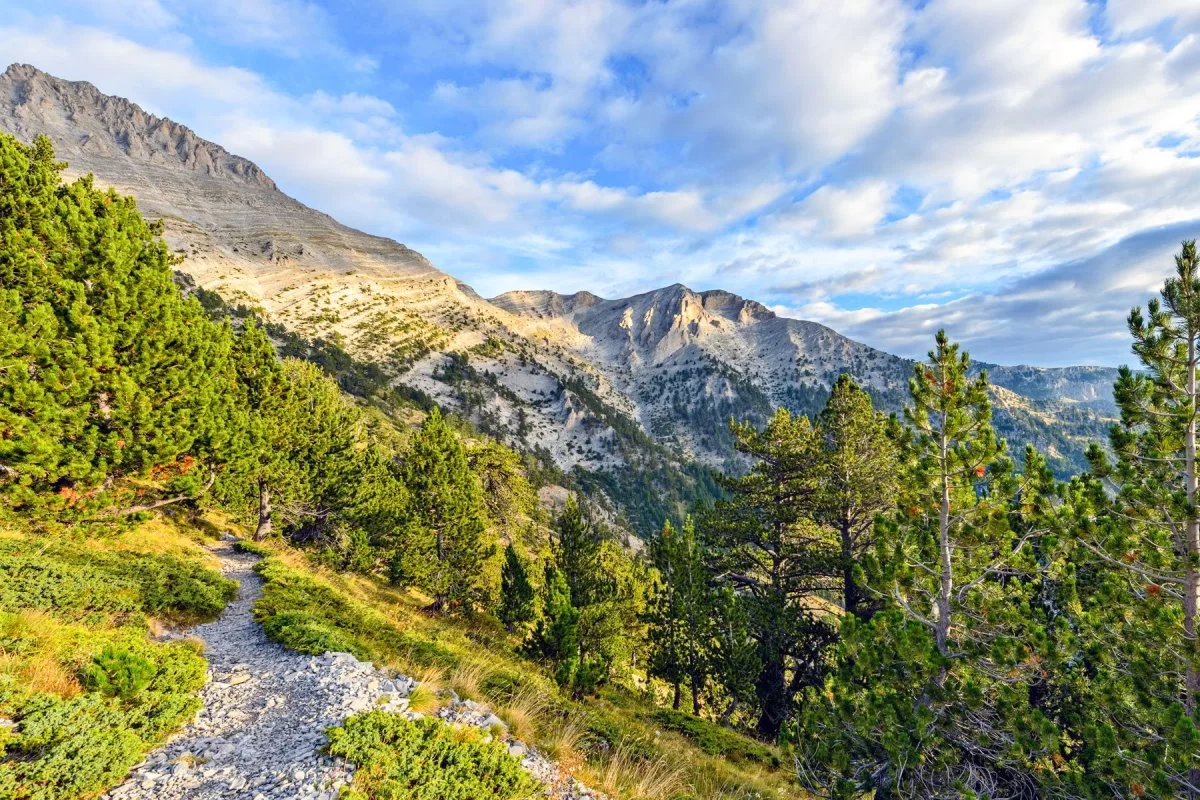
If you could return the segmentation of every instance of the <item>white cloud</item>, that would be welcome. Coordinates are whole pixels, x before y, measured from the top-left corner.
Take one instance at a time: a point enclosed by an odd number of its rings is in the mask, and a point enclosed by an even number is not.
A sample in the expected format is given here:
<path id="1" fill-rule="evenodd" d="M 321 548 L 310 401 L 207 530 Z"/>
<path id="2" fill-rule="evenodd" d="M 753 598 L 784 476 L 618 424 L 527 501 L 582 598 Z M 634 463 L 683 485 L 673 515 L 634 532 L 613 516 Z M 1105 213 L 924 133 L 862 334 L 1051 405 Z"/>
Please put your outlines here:
<path id="1" fill-rule="evenodd" d="M 1167 245 L 1143 233 L 1200 219 L 1200 7 L 1191 1 L 1051 0 L 1022 5 L 972 0 L 842 0 L 748 0 L 639 3 L 632 0 L 419 0 L 376 8 L 369 25 L 391 49 L 360 53 L 338 38 L 341 9 L 301 0 L 140 0 L 142 26 L 121 25 L 109 0 L 96 0 L 89 27 L 25 13 L 0 28 L 0 53 L 133 99 L 259 161 L 283 188 L 347 222 L 404 240 L 486 292 L 529 286 L 631 293 L 675 280 L 738 291 L 842 327 L 877 344 L 904 350 L 931 325 L 946 320 L 987 348 L 1014 353 L 1035 313 L 1057 327 L 1069 303 L 1088 298 L 1070 265 L 1118 252 L 1126 261 L 1104 261 L 1106 280 L 1091 286 L 1096 312 L 1075 320 L 1088 339 L 1075 350 L 1087 359 L 1114 345 L 1108 331 L 1117 309 L 1154 274 Z M 219 41 L 221 54 L 232 41 L 306 64 L 333 60 L 342 71 L 289 75 L 286 92 L 254 71 L 209 63 L 204 36 Z M 878 296 L 866 309 L 838 305 L 865 294 Z M 371 75 L 385 56 L 389 75 Z"/>
<path id="2" fill-rule="evenodd" d="M 845 239 L 871 234 L 887 213 L 894 187 L 883 181 L 866 181 L 857 185 L 842 187 L 831 185 L 821 186 L 801 203 L 777 219 L 777 224 L 784 228 L 791 228 L 808 233 L 814 231 L 829 239 Z"/>

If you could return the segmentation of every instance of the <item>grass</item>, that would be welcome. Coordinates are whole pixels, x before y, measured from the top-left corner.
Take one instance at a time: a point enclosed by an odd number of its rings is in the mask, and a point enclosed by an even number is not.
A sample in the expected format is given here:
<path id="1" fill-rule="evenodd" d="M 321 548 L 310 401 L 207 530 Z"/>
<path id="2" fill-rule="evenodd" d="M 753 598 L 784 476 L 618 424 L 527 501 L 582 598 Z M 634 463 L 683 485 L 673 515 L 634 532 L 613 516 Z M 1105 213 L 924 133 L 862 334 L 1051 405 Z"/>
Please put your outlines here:
<path id="1" fill-rule="evenodd" d="M 267 556 L 257 569 L 266 581 L 263 598 L 254 611 L 274 640 L 303 652 L 323 652 L 317 648 L 343 650 L 416 678 L 421 683 L 410 698 L 410 708 L 428 714 L 436 708 L 440 688 L 451 688 L 461 697 L 485 701 L 510 727 L 510 733 L 552 757 L 583 782 L 626 800 L 651 797 L 663 800 L 753 800 L 770 797 L 805 798 L 776 749 L 707 721 L 657 716 L 641 696 L 617 687 L 606 687 L 598 698 L 577 702 L 561 694 L 549 674 L 517 653 L 518 641 L 487 620 L 445 619 L 424 611 L 429 599 L 368 577 L 338 573 L 275 541 L 256 546 Z"/>
<path id="2" fill-rule="evenodd" d="M 134 764 L 196 712 L 207 667 L 195 641 L 155 642 L 151 633 L 166 624 L 183 624 L 216 616 L 237 587 L 217 574 L 199 543 L 206 537 L 186 523 L 157 519 L 122 533 L 90 539 L 61 533 L 52 538 L 9 527 L 0 536 L 0 715 L 18 723 L 0 742 L 0 797 L 22 800 L 48 800 L 92 796 L 119 782 Z"/>

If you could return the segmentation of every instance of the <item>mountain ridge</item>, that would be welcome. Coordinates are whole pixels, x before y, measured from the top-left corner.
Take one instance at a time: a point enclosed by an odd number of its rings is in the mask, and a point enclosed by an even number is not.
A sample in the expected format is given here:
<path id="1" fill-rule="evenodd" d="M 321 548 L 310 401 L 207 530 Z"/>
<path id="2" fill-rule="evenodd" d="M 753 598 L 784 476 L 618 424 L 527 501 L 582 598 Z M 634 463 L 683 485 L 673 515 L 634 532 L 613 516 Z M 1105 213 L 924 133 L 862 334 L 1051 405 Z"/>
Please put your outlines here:
<path id="1" fill-rule="evenodd" d="M 482 429 L 587 480 L 601 479 L 611 497 L 615 482 L 648 472 L 647 485 L 691 481 L 691 461 L 722 467 L 735 458 L 725 425 L 731 416 L 761 421 L 777 406 L 815 414 L 837 375 L 847 371 L 870 390 L 882 409 L 897 410 L 904 401 L 912 361 L 850 339 L 819 323 L 782 317 L 759 302 L 719 289 L 696 292 L 680 283 L 613 300 L 584 291 L 568 295 L 541 290 L 507 292 L 489 301 L 406 245 L 346 226 L 284 194 L 259 166 L 197 136 L 186 126 L 147 113 L 130 101 L 108 96 L 89 83 L 63 81 L 27 65 L 12 65 L 0 77 L 0 129 L 27 141 L 40 132 L 49 136 L 72 173 L 92 172 L 97 182 L 134 195 L 145 214 L 164 219 L 164 236 L 197 284 L 306 336 L 329 337 L 358 358 L 376 362 L 398 381 L 471 418 Z M 1085 438 L 1101 433 L 1111 410 L 1099 389 L 1116 371 L 1085 367 L 1061 368 L 991 367 L 994 381 L 1015 393 L 1005 400 L 1001 429 L 1015 444 L 1034 443 L 1056 455 L 1061 473 L 1081 464 Z"/>

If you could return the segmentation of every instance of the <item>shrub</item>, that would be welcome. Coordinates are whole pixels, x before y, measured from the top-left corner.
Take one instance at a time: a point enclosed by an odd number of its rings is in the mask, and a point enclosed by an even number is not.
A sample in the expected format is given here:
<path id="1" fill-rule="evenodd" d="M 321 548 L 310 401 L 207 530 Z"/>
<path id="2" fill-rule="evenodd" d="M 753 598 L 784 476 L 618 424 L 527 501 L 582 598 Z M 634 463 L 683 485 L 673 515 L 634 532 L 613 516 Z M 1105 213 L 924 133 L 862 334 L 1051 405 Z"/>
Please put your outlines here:
<path id="1" fill-rule="evenodd" d="M 243 539 L 235 542 L 233 546 L 235 551 L 256 555 L 263 557 L 269 556 L 273 553 L 270 548 L 258 542 Z"/>
<path id="2" fill-rule="evenodd" d="M 362 661 L 368 659 L 367 651 L 349 634 L 332 626 L 322 619 L 306 611 L 285 611 L 274 615 L 265 615 L 262 620 L 262 627 L 268 638 L 287 648 L 304 654 L 317 655 L 327 652 L 350 652 Z"/>
<path id="3" fill-rule="evenodd" d="M 236 594 L 237 584 L 197 561 L 168 554 L 116 553 L 73 549 L 67 545 L 38 542 L 36 548 L 28 540 L 0 542 L 0 609 L 40 609 L 68 619 L 80 619 L 88 615 L 121 616 L 139 612 L 186 621 L 214 618 Z"/>
<path id="4" fill-rule="evenodd" d="M 94 657 L 93 662 L 85 671 L 84 678 L 85 685 L 108 696 L 117 696 L 123 699 L 130 699 L 146 688 L 154 677 L 156 672 L 156 665 L 152 661 L 125 648 L 110 646 Z"/>
<path id="5" fill-rule="evenodd" d="M 193 715 L 200 706 L 198 692 L 205 679 L 206 664 L 195 646 L 185 643 L 165 645 L 146 641 L 142 630 L 126 628 L 116 632 L 91 632 L 91 637 L 116 638 L 101 649 L 88 673 L 89 680 L 95 675 L 97 690 L 66 699 L 46 692 L 18 695 L 0 690 L 0 700 L 13 708 L 18 727 L 5 744 L 0 765 L 0 797 L 22 800 L 55 800 L 94 794 L 119 781 L 146 752 Z"/>
<path id="6" fill-rule="evenodd" d="M 361 797 L 383 800 L 511 800 L 534 797 L 542 788 L 499 741 L 485 741 L 475 729 L 455 729 L 438 720 L 427 718 L 412 721 L 400 715 L 374 711 L 349 718 L 343 726 L 329 730 L 329 754 L 344 757 L 356 766 L 355 787 Z"/>

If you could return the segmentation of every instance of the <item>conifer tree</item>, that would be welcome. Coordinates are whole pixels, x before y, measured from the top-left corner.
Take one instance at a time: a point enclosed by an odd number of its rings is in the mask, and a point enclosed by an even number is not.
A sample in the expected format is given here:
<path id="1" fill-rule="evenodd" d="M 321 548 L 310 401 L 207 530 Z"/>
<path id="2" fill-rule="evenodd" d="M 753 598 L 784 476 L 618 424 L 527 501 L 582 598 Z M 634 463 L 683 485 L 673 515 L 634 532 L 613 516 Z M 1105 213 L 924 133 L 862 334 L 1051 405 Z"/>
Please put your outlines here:
<path id="1" fill-rule="evenodd" d="M 294 400 L 271 342 L 262 328 L 248 319 L 235 342 L 231 354 L 231 366 L 235 377 L 236 409 L 241 418 L 238 427 L 241 436 L 233 450 L 228 466 L 221 476 L 218 491 L 228 505 L 255 505 L 257 520 L 254 536 L 255 540 L 263 540 L 273 532 L 271 498 L 276 485 L 293 485 L 302 480 L 295 457 L 299 444 L 296 414 L 285 411 Z"/>
<path id="2" fill-rule="evenodd" d="M 836 530 L 838 537 L 838 562 L 843 591 L 843 607 L 847 612 L 868 617 L 871 604 L 854 572 L 862 556 L 872 545 L 875 516 L 894 510 L 899 488 L 900 462 L 884 415 L 873 410 L 870 397 L 845 373 L 835 383 L 830 396 L 818 419 L 825 450 L 825 490 L 820 502 L 818 520 Z"/>
<path id="3" fill-rule="evenodd" d="M 505 560 L 501 574 L 501 604 L 498 616 L 510 632 L 515 632 L 519 627 L 533 620 L 535 612 L 534 603 L 534 590 L 529 581 L 526 567 L 513 545 L 509 543 L 505 549 Z"/>
<path id="4" fill-rule="evenodd" d="M 651 545 L 651 557 L 659 573 L 660 587 L 650 611 L 651 671 L 671 685 L 673 690 L 672 708 L 679 709 L 682 681 L 687 680 L 691 689 L 693 712 L 698 715 L 701 709 L 700 699 L 707 679 L 706 645 L 711 607 L 707 576 L 690 516 L 679 531 L 668 521 Z"/>
<path id="5" fill-rule="evenodd" d="M 578 608 L 586 606 L 598 599 L 604 588 L 605 578 L 599 567 L 599 561 L 602 537 L 601 533 L 572 494 L 568 499 L 555 527 L 557 535 L 553 544 L 556 563 L 570 590 L 573 604 Z"/>
<path id="6" fill-rule="evenodd" d="M 727 705 L 721 716 L 723 722 L 728 725 L 737 711 L 753 700 L 755 686 L 761 667 L 757 644 L 753 638 L 745 602 L 730 586 L 724 585 L 711 598 L 712 608 L 710 622 L 707 626 L 710 638 L 708 643 L 709 669 L 714 682 L 721 687 L 728 701 Z"/>
<path id="7" fill-rule="evenodd" d="M 869 589 L 888 603 L 865 623 L 848 614 L 841 627 L 842 641 L 833 654 L 833 668 L 821 690 L 810 690 L 797 730 L 798 764 L 806 784 L 836 797 L 856 797 L 869 790 L 886 797 L 1036 797 L 1041 787 L 1035 769 L 1051 764 L 1063 745 L 1052 720 L 1032 704 L 1030 686 L 1041 678 L 1047 635 L 1031 608 L 1037 585 L 1033 544 L 1041 530 L 1010 513 L 1017 493 L 1001 443 L 992 431 L 986 377 L 968 378 L 969 358 L 940 331 L 927 361 L 917 364 L 910 385 L 911 403 L 905 414 L 910 427 L 900 444 L 908 472 L 904 512 L 878 530 L 875 549 L 864 559 Z"/>
<path id="8" fill-rule="evenodd" d="M 718 503 L 706 521 L 705 534 L 711 566 L 718 580 L 734 585 L 744 596 L 761 665 L 755 688 L 761 714 L 757 729 L 764 738 L 775 739 L 792 711 L 793 698 L 804 686 L 819 682 L 824 649 L 833 635 L 828 623 L 814 616 L 806 597 L 824 585 L 829 557 L 829 539 L 814 519 L 825 484 L 825 465 L 819 434 L 806 417 L 795 417 L 781 408 L 761 431 L 749 423 L 731 424 L 738 450 L 751 458 L 753 466 L 745 476 L 725 480 L 731 499 Z"/>
<path id="9" fill-rule="evenodd" d="M 1116 463 L 1112 465 L 1098 447 L 1091 452 L 1095 474 L 1108 480 L 1118 495 L 1107 516 L 1085 527 L 1079 541 L 1118 577 L 1094 597 L 1101 606 L 1123 610 L 1104 619 L 1110 635 L 1117 633 L 1109 652 L 1114 659 L 1101 676 L 1114 697 L 1137 697 L 1131 713 L 1109 719 L 1119 746 L 1139 756 L 1129 762 L 1150 765 L 1141 772 L 1154 790 L 1190 797 L 1200 796 L 1200 643 L 1197 638 L 1197 615 L 1200 602 L 1200 500 L 1197 496 L 1197 422 L 1200 417 L 1200 269 L 1195 241 L 1184 241 L 1175 260 L 1175 275 L 1165 281 L 1160 298 L 1150 300 L 1145 311 L 1135 307 L 1127 321 L 1142 371 L 1122 368 L 1114 389 L 1122 420 L 1110 432 Z M 1144 746 L 1152 738 L 1157 746 Z"/>
<path id="10" fill-rule="evenodd" d="M 28 510 L 52 497 L 62 506 L 103 506 L 105 490 L 117 486 L 120 477 L 146 474 L 151 467 L 183 500 L 211 485 L 216 454 L 230 436 L 225 366 L 231 342 L 229 328 L 211 324 L 198 303 L 182 298 L 172 280 L 171 261 L 159 226 L 145 222 L 132 199 L 95 189 L 90 175 L 62 185 L 50 141 L 43 136 L 27 147 L 8 135 L 0 135 L 0 366 L 0 494 L 8 504 Z"/>
<path id="11" fill-rule="evenodd" d="M 414 583 L 428 589 L 434 596 L 433 609 L 443 611 L 472 604 L 480 598 L 480 581 L 484 564 L 494 551 L 494 544 L 489 541 L 485 506 L 478 478 L 470 471 L 464 446 L 436 408 L 430 412 L 404 458 L 401 478 L 412 496 L 402 541 L 395 551 L 391 571 L 393 579 L 402 583 Z"/>
<path id="12" fill-rule="evenodd" d="M 675 573 L 676 559 L 672 557 L 678 537 L 669 519 L 664 524 L 658 536 L 651 544 L 651 557 L 659 573 L 659 587 L 651 606 L 649 624 L 650 662 L 648 667 L 652 675 L 667 682 L 672 687 L 672 709 L 680 709 L 685 669 L 684 655 L 687 633 L 684 628 L 683 593 L 680 589 L 680 582 Z"/>
<path id="13" fill-rule="evenodd" d="M 543 595 L 543 612 L 525 649 L 532 655 L 551 661 L 555 666 L 555 676 L 558 683 L 565 687 L 580 687 L 580 678 L 586 678 L 586 674 L 580 675 L 579 638 L 579 611 L 572 602 L 570 590 L 564 575 L 552 562 L 547 562 L 544 569 Z"/>
<path id="14" fill-rule="evenodd" d="M 950 635 L 958 605 L 965 593 L 957 586 L 956 560 L 978 548 L 976 540 L 982 532 L 970 523 L 995 513 L 995 504 L 977 504 L 975 483 L 986 477 L 989 467 L 1003 468 L 1004 443 L 997 439 L 991 424 L 991 408 L 985 372 L 973 380 L 968 377 L 969 357 L 941 331 L 935 336 L 935 346 L 925 363 L 918 364 L 910 381 L 911 405 L 905 409 L 905 418 L 915 437 L 905 440 L 908 460 L 913 465 L 911 490 L 914 501 L 936 513 L 936 527 L 917 524 L 900 529 L 902 534 L 912 533 L 916 546 L 907 550 L 902 560 L 892 564 L 898 571 L 893 580 L 892 597 L 902 605 L 911 618 L 927 625 L 934 632 L 939 652 L 946 658 L 955 650 Z M 926 582 L 923 576 L 936 576 Z M 918 540 L 928 535 L 928 542 Z"/>

